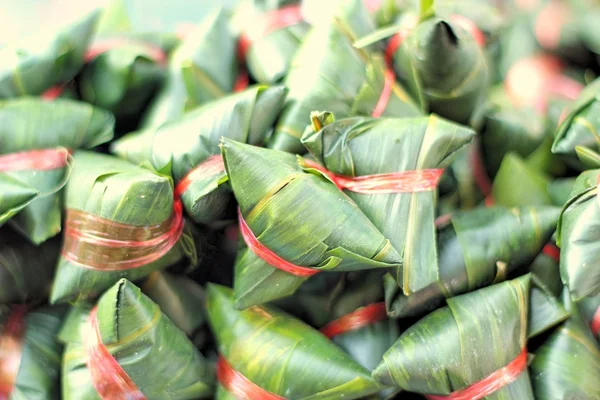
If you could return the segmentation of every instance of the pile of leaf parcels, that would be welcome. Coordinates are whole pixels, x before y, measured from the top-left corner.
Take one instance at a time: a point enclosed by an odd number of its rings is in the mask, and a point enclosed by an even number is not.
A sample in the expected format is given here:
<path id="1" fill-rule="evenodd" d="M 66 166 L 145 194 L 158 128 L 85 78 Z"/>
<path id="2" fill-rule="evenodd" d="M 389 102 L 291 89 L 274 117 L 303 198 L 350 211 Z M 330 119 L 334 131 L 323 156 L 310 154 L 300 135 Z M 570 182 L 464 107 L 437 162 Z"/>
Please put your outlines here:
<path id="1" fill-rule="evenodd" d="M 88 400 L 281 399 L 600 400 L 600 78 L 600 3 L 596 0 L 378 0 L 295 1 L 291 0 L 243 0 L 230 9 L 214 9 L 198 22 L 182 2 L 174 2 L 168 13 L 182 23 L 168 33 L 144 28 L 145 8 L 119 0 L 45 34 L 0 46 L 0 400 L 47 399 Z"/>

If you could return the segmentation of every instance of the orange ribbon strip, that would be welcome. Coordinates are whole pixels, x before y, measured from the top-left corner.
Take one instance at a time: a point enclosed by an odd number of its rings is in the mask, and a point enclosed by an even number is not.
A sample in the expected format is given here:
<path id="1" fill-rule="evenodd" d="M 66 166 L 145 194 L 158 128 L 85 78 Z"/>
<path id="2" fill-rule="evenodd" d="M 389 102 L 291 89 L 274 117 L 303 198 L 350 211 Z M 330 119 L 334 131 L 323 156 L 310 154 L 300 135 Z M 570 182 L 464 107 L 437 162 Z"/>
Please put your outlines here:
<path id="1" fill-rule="evenodd" d="M 345 333 L 351 331 L 357 330 L 380 321 L 386 320 L 387 318 L 385 303 L 381 302 L 379 303 L 374 303 L 360 308 L 329 323 L 319 330 L 320 332 L 330 339 L 334 337 Z"/>
<path id="2" fill-rule="evenodd" d="M 97 319 L 97 307 L 94 307 L 90 313 L 88 322 L 92 331 L 85 337 L 87 354 L 88 358 L 87 364 L 90 372 L 92 382 L 97 392 L 103 400 L 148 400 L 141 391 L 104 345 L 102 341 Z"/>
<path id="3" fill-rule="evenodd" d="M 152 226 L 135 226 L 121 223 L 78 210 L 67 209 L 64 240 L 62 255 L 68 261 L 88 269 L 103 271 L 120 271 L 140 267 L 159 259 L 167 253 L 178 241 L 184 228 L 183 211 L 181 200 L 176 195 L 173 204 L 173 214 L 169 219 L 160 224 Z"/>
<path id="4" fill-rule="evenodd" d="M 0 335 L 0 400 L 7 400 L 14 388 L 22 357 L 23 345 L 23 338 L 25 331 L 25 323 L 24 319 L 26 312 L 26 306 L 16 306 L 5 323 L 3 331 Z"/>
<path id="5" fill-rule="evenodd" d="M 358 193 L 369 194 L 406 193 L 430 191 L 436 188 L 443 173 L 443 169 L 429 169 L 417 170 L 361 176 L 357 177 L 349 177 L 333 173 L 315 162 L 305 159 L 303 162 L 306 167 L 318 170 L 330 178 L 340 190 L 347 190 Z"/>
<path id="6" fill-rule="evenodd" d="M 490 395 L 500 389 L 515 381 L 520 374 L 527 368 L 527 350 L 523 349 L 517 357 L 506 366 L 496 371 L 482 380 L 463 389 L 454 392 L 447 396 L 426 395 L 425 397 L 430 400 L 478 400 Z"/>
<path id="7" fill-rule="evenodd" d="M 296 265 L 282 258 L 261 243 L 256 237 L 244 219 L 238 208 L 238 218 L 240 230 L 245 243 L 252 252 L 269 264 L 274 267 L 290 274 L 301 277 L 308 277 L 316 274 L 320 271 L 314 269 Z"/>
<path id="8" fill-rule="evenodd" d="M 265 390 L 254 383 L 232 367 L 223 356 L 220 356 L 217 362 L 217 379 L 224 389 L 236 398 L 241 399 L 280 400 L 287 400 L 285 398 Z"/>
<path id="9" fill-rule="evenodd" d="M 175 192 L 177 196 L 181 196 L 189 187 L 193 182 L 203 177 L 217 174 L 225 171 L 225 166 L 223 160 L 222 155 L 218 154 L 209 157 L 191 170 L 180 180 L 176 186 Z"/>
<path id="10" fill-rule="evenodd" d="M 29 170 L 35 170 L 39 171 L 50 170 L 67 167 L 70 154 L 68 149 L 62 148 L 53 148 L 51 149 L 46 149 L 32 150 L 0 155 L 0 172 L 5 172 Z"/>

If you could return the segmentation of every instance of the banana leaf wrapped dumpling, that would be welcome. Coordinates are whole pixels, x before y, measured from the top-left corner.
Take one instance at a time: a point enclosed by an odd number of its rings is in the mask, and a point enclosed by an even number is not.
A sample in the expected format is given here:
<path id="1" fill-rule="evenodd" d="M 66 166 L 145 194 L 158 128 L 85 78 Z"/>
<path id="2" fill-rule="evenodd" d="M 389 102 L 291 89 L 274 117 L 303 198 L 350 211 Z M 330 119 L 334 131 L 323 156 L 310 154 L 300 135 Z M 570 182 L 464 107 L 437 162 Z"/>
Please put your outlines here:
<path id="1" fill-rule="evenodd" d="M 393 247 L 402 253 L 402 263 L 396 274 L 398 283 L 406 295 L 422 289 L 439 279 L 437 263 L 436 235 L 434 221 L 437 184 L 445 166 L 449 165 L 455 154 L 466 147 L 473 139 L 474 132 L 470 129 L 434 116 L 404 119 L 356 117 L 333 122 L 333 115 L 326 113 L 312 115 L 313 130 L 307 129 L 301 141 L 325 169 L 325 174 L 331 177 L 362 210 L 391 243 Z"/>
<path id="2" fill-rule="evenodd" d="M 396 82 L 392 70 L 386 67 L 382 57 L 365 50 L 355 48 L 352 42 L 374 30 L 374 23 L 361 0 L 343 0 L 340 9 L 329 22 L 315 26 L 307 35 L 299 49 L 284 83 L 290 89 L 284 108 L 276 126 L 269 147 L 279 150 L 301 153 L 306 152 L 299 140 L 308 122 L 309 113 L 315 110 L 329 110 L 339 118 L 355 115 L 390 116 L 418 116 L 422 113 L 405 92 Z"/>
<path id="3" fill-rule="evenodd" d="M 67 343 L 63 357 L 63 367 L 62 398 L 66 400 L 86 399 L 101 399 L 112 394 L 113 398 L 160 399 L 167 398 L 180 400 L 206 398 L 213 393 L 213 369 L 185 335 L 161 312 L 160 308 L 134 285 L 123 279 L 105 292 L 91 311 L 89 306 L 79 306 L 70 314 L 61 331 L 61 339 Z"/>
<path id="4" fill-rule="evenodd" d="M 593 399 L 600 398 L 600 387 L 598 383 L 600 379 L 600 346 L 579 312 L 576 305 L 570 298 L 569 293 L 565 290 L 562 298 L 566 308 L 571 313 L 571 317 L 554 331 L 536 352 L 531 367 L 531 377 L 536 399 L 543 400 L 576 399 Z"/>
<path id="5" fill-rule="evenodd" d="M 79 300 L 97 296 L 123 277 L 133 280 L 143 278 L 155 270 L 174 264 L 185 257 L 189 258 L 192 265 L 196 264 L 197 258 L 194 241 L 189 230 L 185 229 L 180 200 L 174 194 L 170 179 L 111 156 L 82 151 L 75 154 L 73 171 L 66 189 L 66 202 L 67 212 L 63 245 L 50 298 L 51 303 Z"/>
<path id="6" fill-rule="evenodd" d="M 350 399 L 357 399 L 377 392 L 383 388 L 370 377 L 369 372 L 354 361 L 344 352 L 320 333 L 294 318 L 270 306 L 255 306 L 242 311 L 236 310 L 231 289 L 210 283 L 207 289 L 207 306 L 209 321 L 218 343 L 220 356 L 217 368 L 217 378 L 219 382 L 216 399 L 248 398 L 275 399 L 289 398 L 298 399 L 324 399 L 344 397 Z"/>
<path id="7" fill-rule="evenodd" d="M 71 169 L 69 151 L 81 148 L 92 148 L 113 138 L 114 117 L 108 112 L 85 103 L 71 100 L 60 99 L 50 102 L 30 97 L 5 100 L 0 102 L 0 171 L 36 190 L 40 194 L 31 204 L 20 212 L 11 222 L 13 226 L 27 237 L 36 245 L 61 232 L 61 198 L 56 192 L 62 188 L 68 178 Z M 12 189 L 2 194 L 18 195 L 23 192 Z"/>
<path id="8" fill-rule="evenodd" d="M 4 315 L 0 311 L 0 398 L 8 400 L 27 399 L 51 400 L 60 399 L 60 369 L 63 346 L 58 339 L 58 335 L 66 307 L 44 307 L 28 312 L 24 306 L 16 306 L 8 313 Z"/>
<path id="9" fill-rule="evenodd" d="M 385 355 L 382 362 L 372 374 L 382 384 L 393 384 L 410 391 L 426 394 L 429 399 L 463 398 L 468 399 L 512 399 L 517 400 L 534 399 L 527 369 L 528 303 L 532 275 L 528 274 L 519 278 L 448 299 L 446 307 L 434 311 L 406 330 Z"/>
<path id="10" fill-rule="evenodd" d="M 440 281 L 408 296 L 403 295 L 395 282 L 390 279 L 386 280 L 386 302 L 389 314 L 394 317 L 418 316 L 441 305 L 445 299 L 492 284 L 496 280 L 501 279 L 522 267 L 526 267 L 540 252 L 554 232 L 560 209 L 547 206 L 508 208 L 496 206 L 487 208 L 481 207 L 451 215 L 447 224 L 441 227 L 437 237 Z"/>
<path id="11" fill-rule="evenodd" d="M 242 236 L 249 247 L 242 249 L 237 256 L 235 267 L 234 296 L 236 307 L 244 308 L 290 295 L 310 276 L 320 272 L 333 271 L 337 272 L 381 268 L 395 268 L 400 260 L 398 253 L 353 202 L 324 177 L 320 173 L 303 170 L 294 155 L 274 150 L 264 149 L 224 139 L 222 145 L 223 158 L 231 187 L 239 205 L 239 219 Z"/>

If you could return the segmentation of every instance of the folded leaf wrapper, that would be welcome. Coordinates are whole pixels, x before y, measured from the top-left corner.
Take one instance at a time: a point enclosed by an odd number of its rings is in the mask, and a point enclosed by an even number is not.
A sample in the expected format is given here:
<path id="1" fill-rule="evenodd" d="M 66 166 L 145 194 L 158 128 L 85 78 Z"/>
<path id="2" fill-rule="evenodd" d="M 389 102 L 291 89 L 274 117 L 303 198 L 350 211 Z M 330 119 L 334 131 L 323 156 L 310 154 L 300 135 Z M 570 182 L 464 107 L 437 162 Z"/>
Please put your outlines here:
<path id="1" fill-rule="evenodd" d="M 569 296 L 568 291 L 563 292 L 563 301 L 571 316 L 566 322 L 555 330 L 546 341 L 536 352 L 531 367 L 531 377 L 536 399 L 542 400 L 575 399 L 592 399 L 600 397 L 600 387 L 597 383 L 600 379 L 600 347 L 596 339 L 592 335 L 587 325 Z"/>
<path id="2" fill-rule="evenodd" d="M 80 399 L 123 398 L 150 399 L 196 399 L 209 397 L 213 390 L 213 369 L 188 339 L 138 287 L 123 279 L 107 291 L 99 300 L 91 314 L 84 308 L 76 309 L 63 328 L 60 336 L 68 341 L 63 358 L 63 377 L 62 398 L 67 400 Z M 127 384 L 131 391 L 120 390 L 119 384 Z M 118 373 L 123 378 L 119 383 L 114 380 Z"/>
<path id="3" fill-rule="evenodd" d="M 61 195 L 56 193 L 64 185 L 71 169 L 69 150 L 94 147 L 113 138 L 114 117 L 108 112 L 81 102 L 61 99 L 49 103 L 38 98 L 25 97 L 0 102 L 0 172 L 26 184 L 30 189 L 11 188 L 2 194 L 8 197 L 7 203 L 11 205 L 11 198 L 21 199 L 23 204 L 33 189 L 41 195 L 16 216 L 11 224 L 34 243 L 38 244 L 59 233 L 61 229 Z M 0 180 L 7 185 L 13 182 Z"/>
<path id="4" fill-rule="evenodd" d="M 174 196 L 170 179 L 111 156 L 81 151 L 75 154 L 73 171 L 66 190 L 67 213 L 62 253 L 58 265 L 50 301 L 54 303 L 84 299 L 97 296 L 121 278 L 138 279 L 145 277 L 152 271 L 169 266 L 187 256 L 194 265 L 197 259 L 193 240 L 184 228 L 181 202 Z"/>
<path id="5" fill-rule="evenodd" d="M 34 201 L 38 197 L 39 193 L 35 188 L 31 187 L 17 179 L 13 178 L 6 173 L 0 172 L 0 224 L 1 226 Z"/>
<path id="6" fill-rule="evenodd" d="M 0 46 L 0 98 L 5 98 L 29 95 L 38 95 L 48 89 L 55 84 L 71 80 L 76 74 L 84 63 L 84 55 L 95 29 L 99 14 L 96 10 L 81 19 L 55 32 L 35 30 L 37 34 L 29 38 L 24 43 L 20 43 L 16 46 Z"/>
<path id="7" fill-rule="evenodd" d="M 389 242 L 373 225 L 354 203 L 322 175 L 305 172 L 294 155 L 274 150 L 263 149 L 224 139 L 222 146 L 224 160 L 230 184 L 240 207 L 240 225 L 244 239 L 252 247 L 241 249 L 236 260 L 234 292 L 236 307 L 243 308 L 290 295 L 310 276 L 321 271 L 348 271 L 365 269 L 397 267 L 399 260 L 399 255 Z"/>
<path id="8" fill-rule="evenodd" d="M 49 291 L 60 249 L 60 243 L 57 239 L 49 241 L 40 246 L 34 246 L 13 231 L 9 228 L 5 227 L 0 230 L 0 268 L 0 304 L 23 303 L 28 301 L 45 299 Z"/>
<path id="9" fill-rule="evenodd" d="M 241 32 L 239 40 L 239 49 L 242 56 L 246 61 L 249 71 L 257 82 L 266 83 L 274 83 L 282 79 L 286 74 L 297 51 L 309 29 L 309 25 L 303 20 L 301 2 L 296 0 L 277 0 L 273 2 L 266 2 L 259 0 L 246 0 L 238 6 L 234 18 L 239 20 L 241 27 Z"/>
<path id="10" fill-rule="evenodd" d="M 561 261 L 560 265 L 562 282 L 568 287 L 574 300 L 577 301 L 584 297 L 600 293 L 600 271 L 597 267 L 600 254 L 599 249 L 600 244 L 595 240 L 599 233 L 598 226 L 600 222 L 600 206 L 597 187 L 600 170 L 591 170 L 583 173 L 578 177 L 572 192 L 570 200 L 566 203 L 562 211 L 557 231 L 558 235 L 558 244 L 561 249 Z"/>
<path id="11" fill-rule="evenodd" d="M 449 299 L 446 307 L 434 311 L 406 330 L 383 358 L 382 362 L 372 374 L 382 384 L 394 384 L 406 390 L 426 394 L 429 399 L 534 399 L 527 370 L 527 332 L 528 308 L 531 274 L 519 278 Z"/>
<path id="12" fill-rule="evenodd" d="M 228 367 L 218 373 L 219 384 L 216 399 L 250 398 L 279 399 L 328 399 L 342 397 L 350 399 L 358 399 L 383 389 L 369 375 L 368 371 L 359 365 L 323 335 L 296 319 L 272 307 L 255 306 L 242 311 L 235 310 L 232 290 L 218 285 L 209 284 L 207 291 L 207 306 L 209 321 L 218 343 L 220 355 Z M 232 375 L 239 379 L 231 379 Z"/>
<path id="13" fill-rule="evenodd" d="M 236 40 L 228 25 L 228 20 L 226 12 L 222 10 L 218 10 L 205 18 L 199 26 L 186 35 L 181 45 L 175 49 L 169 61 L 165 84 L 149 107 L 143 119 L 143 124 L 145 128 L 158 126 L 165 122 L 179 117 L 187 110 L 195 106 L 221 97 L 233 90 L 238 70 L 236 46 Z"/>
<path id="14" fill-rule="evenodd" d="M 474 30 L 466 30 L 463 23 L 452 17 L 445 19 L 437 17 L 432 17 L 419 22 L 414 28 L 405 28 L 392 38 L 387 50 L 400 81 L 404 82 L 423 110 L 428 110 L 441 116 L 462 123 L 468 122 L 475 108 L 484 100 L 490 79 L 486 58 L 480 45 L 478 36 L 473 34 Z M 481 33 L 475 27 L 475 32 Z"/>
<path id="15" fill-rule="evenodd" d="M 392 116 L 419 116 L 420 111 L 404 91 L 395 81 L 392 70 L 387 70 L 382 58 L 375 56 L 364 50 L 355 48 L 352 42 L 374 30 L 374 24 L 361 0 L 344 0 L 338 13 L 329 22 L 314 27 L 301 45 L 284 82 L 290 91 L 282 114 L 274 131 L 274 135 L 269 146 L 275 149 L 301 153 L 306 152 L 299 141 L 309 121 L 310 111 L 319 110 L 329 110 L 339 118 L 355 115 Z"/>
<path id="16" fill-rule="evenodd" d="M 448 222 L 438 233 L 438 245 L 440 281 L 408 296 L 402 295 L 399 288 L 391 282 L 386 282 L 386 302 L 389 314 L 394 317 L 418 316 L 441 305 L 444 299 L 489 285 L 521 267 L 525 267 L 538 255 L 553 233 L 560 210 L 554 207 L 530 207 L 508 208 L 496 206 L 487 208 L 479 208 L 453 214 Z"/>
<path id="17" fill-rule="evenodd" d="M 332 116 L 327 113 L 313 114 L 313 131 L 307 130 L 301 141 L 326 170 L 325 174 L 336 174 L 333 180 L 344 180 L 338 184 L 383 234 L 402 255 L 402 263 L 397 272 L 397 280 L 406 295 L 419 290 L 438 280 L 436 237 L 434 221 L 437 183 L 445 167 L 451 162 L 455 154 L 469 144 L 474 135 L 473 131 L 463 126 L 446 121 L 435 116 L 403 119 L 355 117 L 326 124 Z M 357 189 L 343 182 L 373 181 L 387 176 L 385 188 Z"/>
<path id="18" fill-rule="evenodd" d="M 25 399 L 48 400 L 60 399 L 60 386 L 59 382 L 60 374 L 61 356 L 63 348 L 57 337 L 66 308 L 62 307 L 43 307 L 27 313 L 25 307 L 19 306 L 14 308 L 12 312 L 4 316 L 0 314 L 0 398 L 11 400 Z"/>
<path id="19" fill-rule="evenodd" d="M 281 86 L 268 87 L 259 85 L 201 106 L 189 112 L 179 119 L 168 123 L 158 128 L 152 138 L 151 153 L 151 162 L 158 171 L 172 175 L 177 184 L 176 189 L 181 195 L 186 211 L 195 221 L 205 223 L 213 221 L 220 217 L 230 198 L 227 189 L 219 185 L 228 179 L 222 161 L 214 160 L 214 168 L 207 167 L 207 163 L 212 163 L 211 157 L 221 155 L 219 146 L 222 136 L 241 142 L 255 145 L 262 144 L 266 135 L 271 129 L 278 115 L 288 90 Z"/>

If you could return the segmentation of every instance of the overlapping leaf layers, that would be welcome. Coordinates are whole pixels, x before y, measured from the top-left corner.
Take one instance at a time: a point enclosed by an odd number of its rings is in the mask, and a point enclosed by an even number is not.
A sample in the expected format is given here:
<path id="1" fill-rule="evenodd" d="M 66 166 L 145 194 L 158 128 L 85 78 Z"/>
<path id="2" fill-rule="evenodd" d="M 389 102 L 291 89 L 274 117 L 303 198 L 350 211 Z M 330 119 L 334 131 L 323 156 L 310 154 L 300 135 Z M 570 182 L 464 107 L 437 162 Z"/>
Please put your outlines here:
<path id="1" fill-rule="evenodd" d="M 350 199 L 326 178 L 316 171 L 304 171 L 294 155 L 274 150 L 264 149 L 225 139 L 222 145 L 223 158 L 231 187 L 239 205 L 239 218 L 241 233 L 248 247 L 239 250 L 235 265 L 234 297 L 236 306 L 240 309 L 290 295 L 310 276 L 320 272 L 334 271 L 338 272 L 378 268 L 396 268 L 400 261 L 400 256 L 390 243 Z"/>
<path id="2" fill-rule="evenodd" d="M 123 278 L 103 294 L 94 308 L 79 306 L 72 310 L 61 331 L 60 337 L 66 344 L 63 360 L 62 398 L 67 400 L 82 399 L 165 399 L 190 400 L 210 397 L 213 391 L 214 371 L 208 362 L 181 331 L 161 312 L 160 308 L 134 285 Z"/>
<path id="3" fill-rule="evenodd" d="M 194 265 L 197 260 L 195 245 L 190 233 L 184 226 L 180 199 L 174 195 L 170 179 L 111 156 L 82 151 L 75 154 L 73 170 L 66 191 L 66 215 L 63 246 L 50 299 L 52 303 L 76 300 L 97 296 L 123 277 L 133 280 L 143 278 L 153 271 L 173 264 L 187 256 Z"/>
<path id="4" fill-rule="evenodd" d="M 11 224 L 34 243 L 39 244 L 59 233 L 61 229 L 61 213 L 62 205 L 61 196 L 57 193 L 64 185 L 70 173 L 71 167 L 69 152 L 81 148 L 91 148 L 108 141 L 113 138 L 114 117 L 108 112 L 85 103 L 64 99 L 48 102 L 32 97 L 21 98 L 0 101 L 0 183 L 5 190 L 0 194 L 0 206 L 1 220 L 11 216 L 20 210 L 22 211 L 11 220 Z"/>
<path id="5" fill-rule="evenodd" d="M 217 366 L 217 399 L 251 398 L 256 399 L 330 399 L 342 397 L 349 399 L 358 399 L 383 389 L 371 378 L 370 373 L 320 333 L 302 322 L 270 306 L 254 306 L 242 311 L 236 309 L 231 289 L 210 283 L 207 290 L 207 305 L 209 322 L 217 340 L 220 356 Z"/>
<path id="6" fill-rule="evenodd" d="M 418 316 L 441 305 L 444 299 L 483 287 L 503 279 L 509 274 L 527 266 L 540 252 L 551 236 L 555 229 L 560 209 L 553 207 L 528 207 L 508 208 L 496 206 L 487 208 L 482 207 L 453 214 L 437 235 L 440 280 L 418 291 L 407 296 L 402 293 L 394 279 L 386 280 L 386 301 L 389 314 L 395 317 Z"/>
<path id="7" fill-rule="evenodd" d="M 448 305 L 429 314 L 404 332 L 393 346 L 384 354 L 382 362 L 372 374 L 382 384 L 396 385 L 406 390 L 424 394 L 429 399 L 534 399 L 527 368 L 527 351 L 529 300 L 532 276 L 528 274 L 516 279 L 471 292 L 447 300 Z"/>
<path id="8" fill-rule="evenodd" d="M 28 399 L 37 400 L 60 400 L 60 374 L 61 356 L 63 347 L 57 337 L 66 307 L 44 307 L 28 312 L 24 306 L 17 306 L 5 314 L 0 313 L 0 369 L 0 398 L 10 400 Z"/>
<path id="9" fill-rule="evenodd" d="M 396 278 L 405 295 L 409 295 L 439 280 L 435 227 L 434 222 L 437 185 L 445 167 L 451 162 L 455 153 L 466 147 L 472 140 L 474 132 L 466 127 L 446 121 L 435 116 L 405 119 L 377 119 L 365 117 L 358 117 L 332 122 L 333 116 L 327 113 L 313 115 L 313 131 L 306 131 L 302 141 L 319 163 L 315 169 L 325 168 L 324 174 L 329 177 L 354 201 L 381 232 L 402 255 L 402 262 L 396 273 Z"/>
<path id="10" fill-rule="evenodd" d="M 354 47 L 353 42 L 374 30 L 374 23 L 361 0 L 344 0 L 340 10 L 328 23 L 315 26 L 306 37 L 293 61 L 284 83 L 289 89 L 289 94 L 283 111 L 274 130 L 274 134 L 269 146 L 275 149 L 301 153 L 306 152 L 299 140 L 308 122 L 307 117 L 313 110 L 330 110 L 340 119 L 351 115 L 396 116 L 417 116 L 421 113 L 404 91 L 395 81 L 393 71 L 387 69 L 382 57 Z"/>

